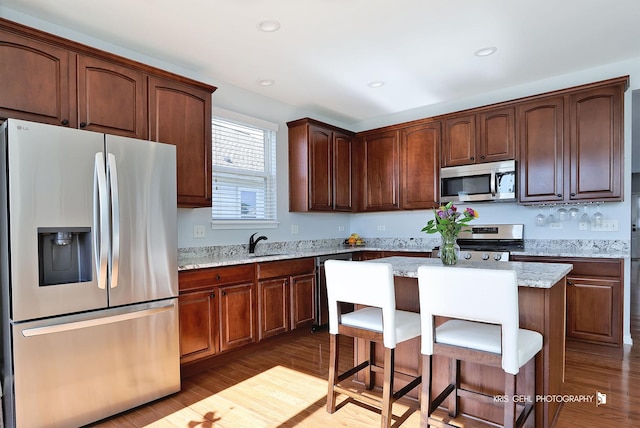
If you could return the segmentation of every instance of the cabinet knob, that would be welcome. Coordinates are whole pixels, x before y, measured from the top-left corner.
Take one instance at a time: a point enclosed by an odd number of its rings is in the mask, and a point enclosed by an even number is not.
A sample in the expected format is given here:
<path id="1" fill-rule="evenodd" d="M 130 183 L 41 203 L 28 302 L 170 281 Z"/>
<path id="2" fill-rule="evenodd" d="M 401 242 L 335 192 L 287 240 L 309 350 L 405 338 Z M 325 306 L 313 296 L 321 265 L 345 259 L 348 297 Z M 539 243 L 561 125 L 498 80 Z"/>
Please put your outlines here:
<path id="1" fill-rule="evenodd" d="M 69 120 L 67 119 L 65 119 L 61 121 L 61 124 L 65 126 L 67 126 L 69 124 Z"/>
<path id="2" fill-rule="evenodd" d="M 471 157 L 470 160 L 475 160 L 475 157 Z"/>
<path id="3" fill-rule="evenodd" d="M 577 195 L 574 193 L 570 193 L 570 194 L 572 197 Z"/>
<path id="4" fill-rule="evenodd" d="M 567 285 L 573 285 L 573 282 L 571 281 L 567 281 Z"/>
<path id="5" fill-rule="evenodd" d="M 210 295 L 211 298 L 215 298 L 215 292 L 212 292 Z"/>
<path id="6" fill-rule="evenodd" d="M 484 154 L 482 157 L 481 155 L 481 159 L 485 159 L 485 158 Z"/>
<path id="7" fill-rule="evenodd" d="M 226 291 L 222 291 L 222 296 L 226 296 L 227 294 L 227 292 Z"/>
<path id="8" fill-rule="evenodd" d="M 88 125 L 84 122 L 82 122 L 79 124 L 80 128 L 84 128 Z"/>
<path id="9" fill-rule="evenodd" d="M 559 198 L 562 198 L 562 194 L 557 194 L 558 199 Z"/>
<path id="10" fill-rule="evenodd" d="M 217 276 L 216 274 L 216 280 L 220 280 L 221 278 L 222 277 L 218 274 Z"/>

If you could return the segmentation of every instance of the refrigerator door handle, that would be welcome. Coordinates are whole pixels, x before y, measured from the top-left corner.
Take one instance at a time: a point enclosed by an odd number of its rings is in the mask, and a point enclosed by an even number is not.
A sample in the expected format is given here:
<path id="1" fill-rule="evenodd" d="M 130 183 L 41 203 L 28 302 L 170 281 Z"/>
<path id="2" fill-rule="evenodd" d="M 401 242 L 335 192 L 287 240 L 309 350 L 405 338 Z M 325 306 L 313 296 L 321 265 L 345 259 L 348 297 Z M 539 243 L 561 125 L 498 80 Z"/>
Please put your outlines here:
<path id="1" fill-rule="evenodd" d="M 146 317 L 168 311 L 174 308 L 175 304 L 168 304 L 168 305 L 126 313 L 99 318 L 51 325 L 47 326 L 30 328 L 20 331 L 24 337 L 31 337 L 49 334 L 64 332 L 114 323 Z"/>
<path id="2" fill-rule="evenodd" d="M 107 156 L 107 175 L 109 180 L 111 203 L 112 236 L 111 241 L 112 249 L 110 255 L 109 273 L 110 279 L 110 288 L 115 288 L 118 284 L 118 275 L 120 250 L 119 197 L 116 159 L 114 155 L 110 153 Z"/>
<path id="3" fill-rule="evenodd" d="M 108 250 L 109 246 L 108 225 L 108 205 L 106 175 L 103 153 L 99 152 L 95 154 L 94 185 L 93 212 L 93 247 L 98 287 L 102 289 L 106 289 Z"/>

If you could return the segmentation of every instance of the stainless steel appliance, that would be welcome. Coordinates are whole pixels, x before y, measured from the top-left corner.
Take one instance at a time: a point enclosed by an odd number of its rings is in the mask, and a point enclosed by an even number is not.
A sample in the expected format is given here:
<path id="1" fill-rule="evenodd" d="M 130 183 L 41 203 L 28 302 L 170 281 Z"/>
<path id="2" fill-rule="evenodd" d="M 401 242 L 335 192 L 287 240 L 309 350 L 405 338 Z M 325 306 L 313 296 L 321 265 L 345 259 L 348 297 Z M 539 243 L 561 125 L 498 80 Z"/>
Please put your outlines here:
<path id="1" fill-rule="evenodd" d="M 10 119 L 0 127 L 0 261 L 2 292 L 3 390 L 7 426 L 27 427 L 80 426 L 178 391 L 180 387 L 177 296 L 176 166 L 175 146 Z"/>
<path id="2" fill-rule="evenodd" d="M 460 247 L 460 254 L 459 259 L 463 260 L 480 261 L 508 261 L 510 256 L 510 251 L 521 250 L 525 247 L 523 238 L 524 224 L 488 224 L 471 226 L 459 233 L 457 242 Z M 439 250 L 436 246 L 434 249 L 434 257 L 439 257 Z"/>
<path id="3" fill-rule="evenodd" d="M 324 264 L 326 260 L 352 260 L 352 253 L 342 253 L 316 257 L 316 311 L 316 323 L 312 328 L 313 331 L 328 327 L 328 311 L 327 290 Z M 347 312 L 354 307 L 353 305 L 343 304 L 342 312 Z"/>
<path id="4" fill-rule="evenodd" d="M 440 202 L 447 202 L 451 201 L 459 202 L 502 201 L 516 201 L 516 165 L 515 160 L 503 161 L 441 168 L 440 173 L 441 187 Z"/>

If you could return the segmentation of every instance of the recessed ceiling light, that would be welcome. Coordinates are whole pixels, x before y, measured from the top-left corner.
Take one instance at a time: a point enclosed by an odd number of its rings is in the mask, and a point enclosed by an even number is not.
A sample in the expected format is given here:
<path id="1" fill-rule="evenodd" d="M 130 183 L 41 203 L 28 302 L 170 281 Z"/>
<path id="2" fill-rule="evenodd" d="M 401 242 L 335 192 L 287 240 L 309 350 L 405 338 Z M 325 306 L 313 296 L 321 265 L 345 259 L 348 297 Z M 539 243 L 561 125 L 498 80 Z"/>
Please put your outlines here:
<path id="1" fill-rule="evenodd" d="M 474 52 L 475 57 L 476 56 L 481 57 L 489 56 L 493 54 L 497 51 L 497 47 L 485 47 L 487 48 L 482 48 Z"/>
<path id="2" fill-rule="evenodd" d="M 373 81 L 369 83 L 368 82 L 368 86 L 372 88 L 377 88 L 381 87 L 385 85 L 385 82 L 383 81 Z"/>
<path id="3" fill-rule="evenodd" d="M 258 29 L 264 32 L 274 32 L 280 29 L 280 24 L 278 21 L 272 20 L 267 20 L 260 22 L 258 25 Z"/>
<path id="4" fill-rule="evenodd" d="M 271 79 L 262 79 L 257 81 L 260 86 L 271 86 L 275 84 L 275 81 Z"/>

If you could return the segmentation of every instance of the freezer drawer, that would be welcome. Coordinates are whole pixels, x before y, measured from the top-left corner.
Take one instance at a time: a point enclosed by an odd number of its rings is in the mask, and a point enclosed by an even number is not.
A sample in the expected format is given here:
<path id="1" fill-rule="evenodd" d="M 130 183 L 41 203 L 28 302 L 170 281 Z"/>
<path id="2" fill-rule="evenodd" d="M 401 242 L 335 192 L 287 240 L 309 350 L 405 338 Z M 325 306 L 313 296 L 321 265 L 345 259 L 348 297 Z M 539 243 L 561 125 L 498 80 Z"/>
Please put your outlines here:
<path id="1" fill-rule="evenodd" d="M 84 425 L 178 391 L 180 387 L 177 298 L 162 301 L 88 313 L 80 315 L 59 317 L 33 322 L 14 324 L 12 328 L 14 343 L 14 367 L 15 421 L 17 427 L 67 427 Z"/>

